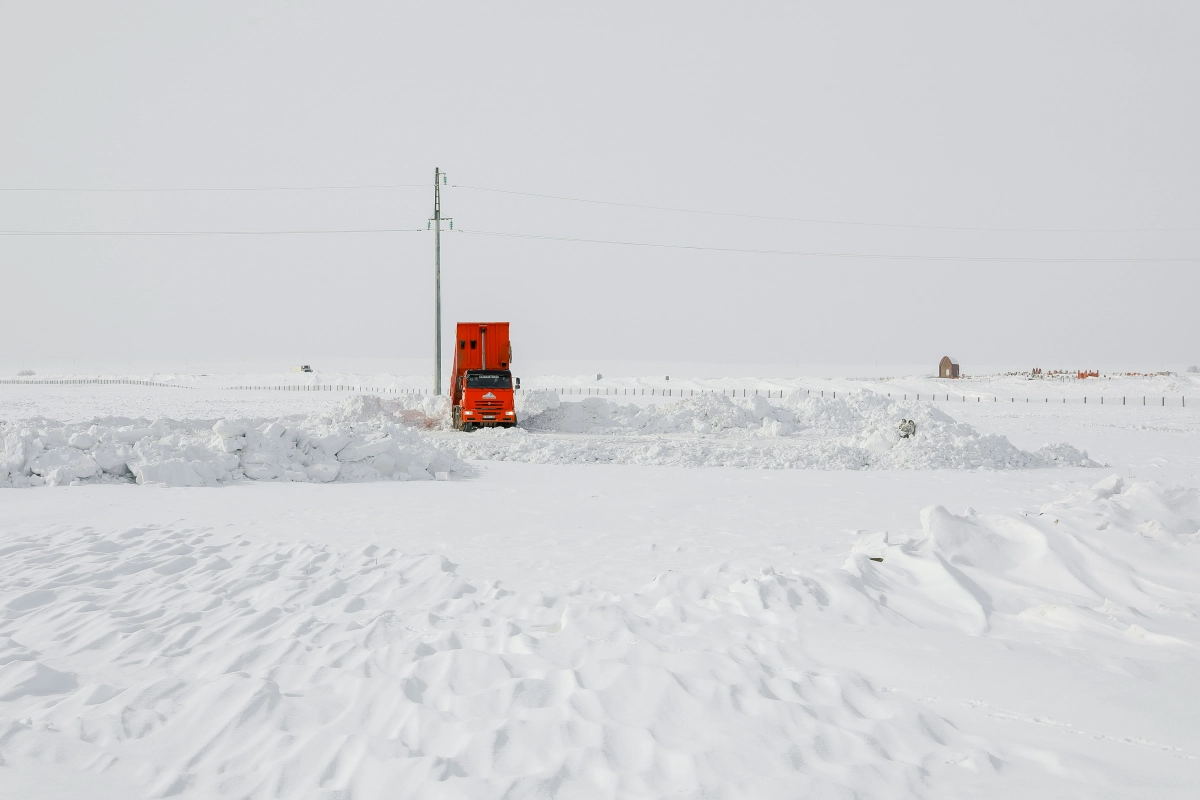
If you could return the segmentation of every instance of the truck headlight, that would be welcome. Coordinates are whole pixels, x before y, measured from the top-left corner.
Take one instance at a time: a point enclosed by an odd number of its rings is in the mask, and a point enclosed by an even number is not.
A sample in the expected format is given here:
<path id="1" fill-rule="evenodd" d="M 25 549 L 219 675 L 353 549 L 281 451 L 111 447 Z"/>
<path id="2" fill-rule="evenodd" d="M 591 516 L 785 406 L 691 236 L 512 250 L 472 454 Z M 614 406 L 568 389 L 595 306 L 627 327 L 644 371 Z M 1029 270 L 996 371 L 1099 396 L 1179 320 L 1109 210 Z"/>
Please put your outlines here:
<path id="1" fill-rule="evenodd" d="M 514 412 L 512 411 L 506 411 L 505 414 L 509 416 L 515 415 L 514 414 Z"/>
<path id="2" fill-rule="evenodd" d="M 474 412 L 469 410 L 464 412 L 465 415 L 469 416 L 473 415 Z"/>

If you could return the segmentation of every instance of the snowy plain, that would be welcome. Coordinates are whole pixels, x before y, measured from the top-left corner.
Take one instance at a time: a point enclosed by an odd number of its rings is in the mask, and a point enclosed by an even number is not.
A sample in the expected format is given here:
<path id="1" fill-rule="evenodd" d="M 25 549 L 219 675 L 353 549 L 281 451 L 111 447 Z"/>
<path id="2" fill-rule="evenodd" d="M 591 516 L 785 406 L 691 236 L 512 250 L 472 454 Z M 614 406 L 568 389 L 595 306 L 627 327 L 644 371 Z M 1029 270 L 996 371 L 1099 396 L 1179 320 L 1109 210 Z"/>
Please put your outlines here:
<path id="1" fill-rule="evenodd" d="M 1200 639 L 1200 386 L 1184 378 L 1130 378 L 1102 385 L 1107 396 L 1198 397 L 1197 406 L 1082 404 L 1100 383 L 963 382 L 980 399 L 880 402 L 878 395 L 945 392 L 945 384 L 921 377 L 868 385 L 842 380 L 670 382 L 672 389 L 791 389 L 792 399 L 704 399 L 544 396 L 528 430 L 464 435 L 423 426 L 394 433 L 446 463 L 423 478 L 312 482 L 295 474 L 176 487 L 113 480 L 0 491 L 0 787 L 16 797 L 1007 797 L 1192 797 L 1200 778 L 1200 694 L 1194 686 Z M 334 434 L 299 422 L 345 419 L 345 396 L 227 388 L 293 382 L 293 376 L 227 376 L 190 389 L 113 385 L 0 385 L 0 417 L 11 429 L 39 417 L 82 431 L 149 430 L 214 443 L 220 419 L 297 429 L 280 464 L 301 464 L 304 445 Z M 926 441 L 892 442 L 880 419 L 915 418 Z M 575 389 L 664 388 L 656 379 L 601 382 L 570 378 Z M 385 395 L 392 416 L 426 401 Z M 1060 446 L 1070 459 L 1033 459 L 1045 444 Z M 867 389 L 875 398 L 820 397 Z M 309 462 L 331 460 L 311 445 Z"/>

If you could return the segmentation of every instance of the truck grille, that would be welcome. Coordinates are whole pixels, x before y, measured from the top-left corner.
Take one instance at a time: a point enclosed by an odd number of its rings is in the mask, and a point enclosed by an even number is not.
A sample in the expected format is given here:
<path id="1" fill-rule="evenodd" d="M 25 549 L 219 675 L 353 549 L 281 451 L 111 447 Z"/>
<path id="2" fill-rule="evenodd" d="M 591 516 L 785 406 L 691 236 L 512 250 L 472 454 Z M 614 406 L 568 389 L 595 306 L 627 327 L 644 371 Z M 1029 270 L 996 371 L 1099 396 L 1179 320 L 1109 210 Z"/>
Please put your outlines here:
<path id="1" fill-rule="evenodd" d="M 477 409 L 482 410 L 498 410 L 503 408 L 503 402 L 498 400 L 490 401 L 492 400 L 481 400 L 476 402 Z"/>

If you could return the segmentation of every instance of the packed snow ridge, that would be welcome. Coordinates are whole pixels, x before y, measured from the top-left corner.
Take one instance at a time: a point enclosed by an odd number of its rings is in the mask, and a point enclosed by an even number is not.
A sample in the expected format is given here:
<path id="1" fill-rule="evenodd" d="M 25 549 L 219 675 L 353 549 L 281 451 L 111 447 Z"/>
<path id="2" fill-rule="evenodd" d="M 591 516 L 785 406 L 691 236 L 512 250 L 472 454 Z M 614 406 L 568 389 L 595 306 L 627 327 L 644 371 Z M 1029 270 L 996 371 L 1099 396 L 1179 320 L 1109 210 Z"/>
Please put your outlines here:
<path id="1" fill-rule="evenodd" d="M 607 463 L 652 465 L 838 469 L 1010 469 L 1064 466 L 1099 466 L 1068 444 L 1048 445 L 1034 452 L 1021 451 L 1002 436 L 983 434 L 927 403 L 897 402 L 867 391 L 837 398 L 812 397 L 800 392 L 774 403 L 761 396 L 739 399 L 709 394 L 661 405 L 618 404 L 596 396 L 579 402 L 561 402 L 553 391 L 523 393 L 517 408 L 522 427 L 462 433 L 449 430 L 449 405 L 446 397 L 351 397 L 327 414 L 270 419 L 136 420 L 113 417 L 75 424 L 35 418 L 0 425 L 4 460 L 0 464 L 0 485 L 17 487 L 95 482 L 130 482 L 184 486 L 214 485 L 240 480 L 327 482 L 448 478 L 468 473 L 463 459 L 504 460 L 540 463 Z M 916 436 L 902 438 L 897 424 L 902 418 L 916 422 Z"/>
<path id="2" fill-rule="evenodd" d="M 0 426 L 4 460 L 0 464 L 0 486 L 20 487 L 95 482 L 130 482 L 184 486 L 209 486 L 240 480 L 311 481 L 433 480 L 466 474 L 468 468 L 457 456 L 424 436 L 419 430 L 431 424 L 419 401 L 385 407 L 377 397 L 357 397 L 346 400 L 330 414 L 262 420 L 228 419 L 199 421 L 100 419 L 85 423 L 66 424 L 44 419 L 25 420 Z"/>
<path id="3" fill-rule="evenodd" d="M 536 391 L 520 396 L 518 430 L 482 430 L 468 438 L 446 440 L 463 458 L 553 463 L 603 462 L 687 466 L 842 469 L 1009 469 L 1068 466 L 1099 467 L 1086 453 L 1066 444 L 1047 445 L 1032 453 L 1018 449 L 1003 436 L 984 434 L 954 419 L 929 402 L 899 401 L 871 392 L 855 392 L 843 397 L 816 397 L 800 391 L 774 403 L 759 395 L 743 399 L 709 393 L 662 405 L 621 404 L 596 396 L 577 402 L 562 402 L 553 391 Z M 897 423 L 904 418 L 916 422 L 916 436 L 902 439 Z"/>
<path id="4" fill-rule="evenodd" d="M 861 536 L 841 569 L 781 571 L 759 565 L 717 564 L 696 576 L 667 572 L 626 597 L 586 586 L 519 595 L 494 582 L 469 582 L 443 556 L 250 540 L 219 531 L 178 527 L 60 530 L 6 541 L 0 561 L 0 740 L 6 760 L 47 765 L 126 787 L 126 797 L 350 798 L 847 797 L 864 798 L 980 796 L 1003 775 L 1038 774 L 1057 757 L 1045 746 L 963 733 L 927 704 L 813 655 L 809 643 L 861 625 L 1050 644 L 1058 649 L 1120 651 L 1133 642 L 1171 659 L 1192 658 L 1199 643 L 1200 498 L 1195 490 L 1111 478 L 1029 515 L 957 515 L 937 506 L 922 512 L 920 532 L 892 540 L 883 532 Z"/>

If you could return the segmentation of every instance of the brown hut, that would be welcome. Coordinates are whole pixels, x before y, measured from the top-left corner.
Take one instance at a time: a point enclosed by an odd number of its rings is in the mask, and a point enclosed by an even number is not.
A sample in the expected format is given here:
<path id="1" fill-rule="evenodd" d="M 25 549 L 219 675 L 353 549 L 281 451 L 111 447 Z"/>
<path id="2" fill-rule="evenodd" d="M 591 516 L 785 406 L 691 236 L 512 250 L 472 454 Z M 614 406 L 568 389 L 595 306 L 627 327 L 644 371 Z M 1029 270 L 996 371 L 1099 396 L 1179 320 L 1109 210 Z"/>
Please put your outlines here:
<path id="1" fill-rule="evenodd" d="M 960 377 L 960 367 L 958 362 L 954 359 L 948 356 L 944 356 L 940 361 L 938 371 L 940 378 L 951 378 L 956 379 Z"/>

